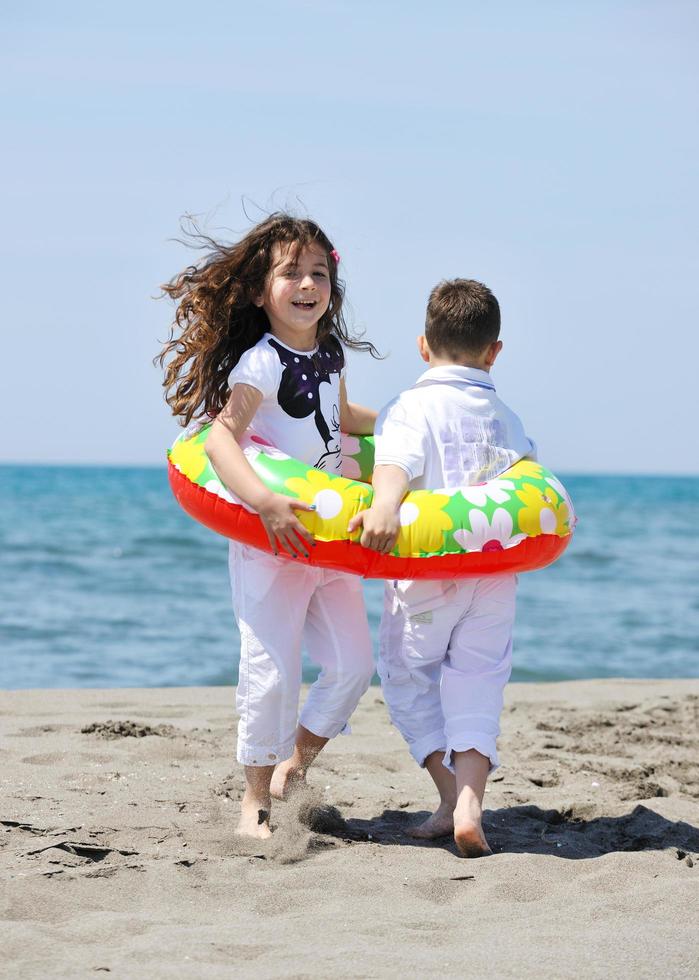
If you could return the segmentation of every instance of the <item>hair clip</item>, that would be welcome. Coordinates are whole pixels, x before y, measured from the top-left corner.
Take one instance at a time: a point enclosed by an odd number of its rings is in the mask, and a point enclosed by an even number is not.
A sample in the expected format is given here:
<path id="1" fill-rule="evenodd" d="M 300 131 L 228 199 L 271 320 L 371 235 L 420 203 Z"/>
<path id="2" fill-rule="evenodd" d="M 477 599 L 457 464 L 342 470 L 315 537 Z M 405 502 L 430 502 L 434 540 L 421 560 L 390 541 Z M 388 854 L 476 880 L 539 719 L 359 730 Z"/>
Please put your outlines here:
<path id="1" fill-rule="evenodd" d="M 340 256 L 337 250 L 335 249 L 330 250 L 330 255 L 334 260 L 336 264 L 339 264 L 340 260 Z"/>

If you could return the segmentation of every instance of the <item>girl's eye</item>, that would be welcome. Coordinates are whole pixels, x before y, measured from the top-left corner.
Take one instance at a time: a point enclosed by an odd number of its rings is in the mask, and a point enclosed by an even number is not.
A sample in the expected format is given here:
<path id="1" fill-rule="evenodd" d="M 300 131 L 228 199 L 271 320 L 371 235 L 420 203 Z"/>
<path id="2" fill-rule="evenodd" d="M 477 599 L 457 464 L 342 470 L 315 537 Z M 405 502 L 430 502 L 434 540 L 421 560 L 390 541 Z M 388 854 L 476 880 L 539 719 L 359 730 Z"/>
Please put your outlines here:
<path id="1" fill-rule="evenodd" d="M 327 274 L 325 272 L 319 271 L 314 273 L 315 276 L 320 278 L 325 279 L 327 278 Z"/>

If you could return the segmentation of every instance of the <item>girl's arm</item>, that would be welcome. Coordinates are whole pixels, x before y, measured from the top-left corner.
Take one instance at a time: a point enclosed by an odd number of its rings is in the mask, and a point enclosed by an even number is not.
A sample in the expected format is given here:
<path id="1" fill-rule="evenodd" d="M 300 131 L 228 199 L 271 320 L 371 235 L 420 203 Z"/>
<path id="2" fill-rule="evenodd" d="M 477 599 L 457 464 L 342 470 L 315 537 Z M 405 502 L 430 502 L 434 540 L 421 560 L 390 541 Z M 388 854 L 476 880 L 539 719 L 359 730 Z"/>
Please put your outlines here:
<path id="1" fill-rule="evenodd" d="M 340 381 L 340 423 L 341 431 L 357 435 L 373 435 L 375 423 L 378 413 L 371 408 L 348 402 L 345 382 L 343 377 Z"/>
<path id="2" fill-rule="evenodd" d="M 219 478 L 236 496 L 258 513 L 269 539 L 273 552 L 277 554 L 280 545 L 295 558 L 298 551 L 308 558 L 307 545 L 313 545 L 312 537 L 295 515 L 294 510 L 313 511 L 313 506 L 270 490 L 261 481 L 248 462 L 239 444 L 239 440 L 252 420 L 262 400 L 262 393 L 250 385 L 235 384 L 225 407 L 213 422 L 205 444 L 205 450 Z"/>

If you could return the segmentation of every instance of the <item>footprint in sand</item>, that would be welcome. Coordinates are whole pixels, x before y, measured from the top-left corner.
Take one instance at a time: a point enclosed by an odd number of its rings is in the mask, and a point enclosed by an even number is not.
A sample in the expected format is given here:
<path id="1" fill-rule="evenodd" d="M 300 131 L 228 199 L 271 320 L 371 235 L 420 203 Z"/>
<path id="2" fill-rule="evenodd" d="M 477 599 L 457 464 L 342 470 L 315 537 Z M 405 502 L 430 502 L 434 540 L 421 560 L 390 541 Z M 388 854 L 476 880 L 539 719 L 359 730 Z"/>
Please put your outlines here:
<path id="1" fill-rule="evenodd" d="M 81 734 L 94 734 L 102 738 L 111 739 L 126 737 L 142 738 L 147 736 L 174 737 L 185 734 L 170 724 L 163 724 L 152 726 L 127 720 L 120 721 L 108 720 L 104 722 L 97 722 L 81 727 Z"/>

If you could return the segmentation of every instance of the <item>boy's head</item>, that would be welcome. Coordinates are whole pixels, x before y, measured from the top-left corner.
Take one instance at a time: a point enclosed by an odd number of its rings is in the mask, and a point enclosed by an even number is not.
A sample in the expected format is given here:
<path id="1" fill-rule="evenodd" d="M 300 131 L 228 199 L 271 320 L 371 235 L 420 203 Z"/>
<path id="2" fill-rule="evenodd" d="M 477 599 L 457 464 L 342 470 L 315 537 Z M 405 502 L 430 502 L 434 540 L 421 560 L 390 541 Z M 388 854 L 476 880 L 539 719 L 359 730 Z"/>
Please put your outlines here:
<path id="1" fill-rule="evenodd" d="M 488 287 L 476 280 L 459 279 L 441 281 L 431 292 L 427 307 L 425 337 L 430 352 L 435 359 L 490 367 L 501 346 L 498 340 L 500 329 L 500 308 L 497 300 Z"/>

